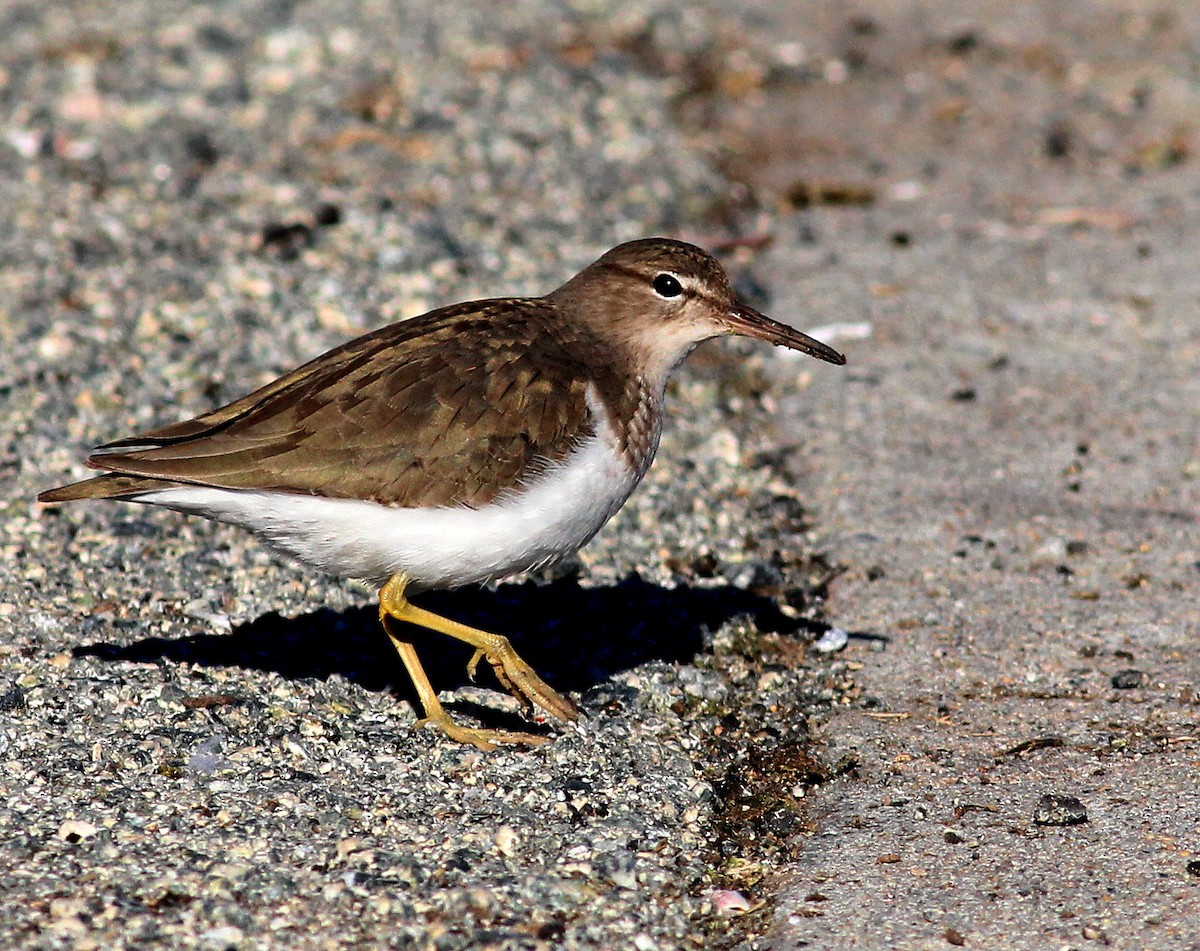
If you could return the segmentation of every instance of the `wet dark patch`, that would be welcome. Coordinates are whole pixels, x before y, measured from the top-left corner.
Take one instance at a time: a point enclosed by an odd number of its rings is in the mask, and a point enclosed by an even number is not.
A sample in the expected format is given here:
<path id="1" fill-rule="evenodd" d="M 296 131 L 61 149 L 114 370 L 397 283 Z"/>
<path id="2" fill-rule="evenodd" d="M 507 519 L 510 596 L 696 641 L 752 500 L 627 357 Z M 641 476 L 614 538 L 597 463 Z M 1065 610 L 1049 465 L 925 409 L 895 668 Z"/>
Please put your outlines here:
<path id="1" fill-rule="evenodd" d="M 829 696 L 845 689 L 846 685 L 807 660 L 807 639 L 759 630 L 744 624 L 714 646 L 713 666 L 738 670 L 739 676 L 730 678 L 737 687 L 718 704 L 702 702 L 676 706 L 675 711 L 686 719 L 707 718 L 716 725 L 705 731 L 694 725 L 693 730 L 706 736 L 703 759 L 716 799 L 710 822 L 709 876 L 701 890 L 728 889 L 742 892 L 751 903 L 751 910 L 735 918 L 711 918 L 698 923 L 707 930 L 708 948 L 739 948 L 768 931 L 785 867 L 802 853 L 815 826 L 807 814 L 807 791 L 854 770 L 856 762 L 851 756 L 831 765 L 817 756 L 809 737 L 807 717 L 814 710 L 827 705 Z M 793 702 L 784 706 L 758 688 L 764 674 L 792 672 L 787 691 Z M 796 690 L 795 671 L 806 666 L 808 689 Z M 807 620 L 803 625 L 815 631 L 824 625 Z"/>

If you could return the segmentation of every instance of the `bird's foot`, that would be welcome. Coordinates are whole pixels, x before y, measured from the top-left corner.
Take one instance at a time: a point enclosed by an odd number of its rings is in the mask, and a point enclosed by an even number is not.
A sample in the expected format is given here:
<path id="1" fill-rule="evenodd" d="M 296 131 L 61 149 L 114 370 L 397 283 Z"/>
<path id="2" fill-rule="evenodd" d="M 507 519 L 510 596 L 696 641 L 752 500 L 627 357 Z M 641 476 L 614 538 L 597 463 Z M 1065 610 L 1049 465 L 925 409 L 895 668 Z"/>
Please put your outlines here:
<path id="1" fill-rule="evenodd" d="M 468 727 L 457 724 L 441 709 L 416 722 L 418 727 L 432 726 L 440 730 L 450 739 L 456 742 L 472 745 L 482 751 L 491 751 L 500 745 L 531 747 L 541 745 L 550 741 L 550 737 L 541 735 L 512 731 Z"/>
<path id="2" fill-rule="evenodd" d="M 575 705 L 544 682 L 530 666 L 515 652 L 507 638 L 500 635 L 493 635 L 496 640 L 488 648 L 478 647 L 467 666 L 468 674 L 473 681 L 480 660 L 486 659 L 500 684 L 528 709 L 539 707 L 547 713 L 563 721 L 570 722 L 578 719 L 578 711 Z"/>
<path id="3" fill-rule="evenodd" d="M 423 722 L 437 726 L 450 738 L 487 750 L 498 744 L 539 745 L 548 741 L 547 737 L 517 732 L 460 727 L 452 722 L 442 708 L 411 643 L 393 629 L 392 620 L 414 624 L 444 634 L 471 645 L 476 650 L 466 668 L 473 680 L 480 661 L 485 658 L 491 666 L 500 684 L 529 710 L 536 707 L 563 721 L 573 721 L 579 716 L 574 704 L 545 683 L 527 663 L 519 657 L 506 637 L 477 629 L 440 616 L 411 604 L 404 595 L 408 580 L 403 574 L 396 574 L 380 590 L 380 621 L 409 672 L 426 716 Z"/>

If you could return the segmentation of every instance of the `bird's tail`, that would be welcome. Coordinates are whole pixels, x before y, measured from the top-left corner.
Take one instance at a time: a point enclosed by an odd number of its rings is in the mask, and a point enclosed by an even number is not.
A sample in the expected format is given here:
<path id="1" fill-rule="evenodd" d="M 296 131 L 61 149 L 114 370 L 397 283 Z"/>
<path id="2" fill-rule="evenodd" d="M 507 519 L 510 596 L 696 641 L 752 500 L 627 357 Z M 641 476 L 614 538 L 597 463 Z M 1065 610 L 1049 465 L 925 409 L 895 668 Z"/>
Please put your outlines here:
<path id="1" fill-rule="evenodd" d="M 55 504 L 88 499 L 132 499 L 146 492 L 171 486 L 169 481 L 110 473 L 86 480 L 44 491 L 37 496 L 37 501 L 48 504 Z"/>

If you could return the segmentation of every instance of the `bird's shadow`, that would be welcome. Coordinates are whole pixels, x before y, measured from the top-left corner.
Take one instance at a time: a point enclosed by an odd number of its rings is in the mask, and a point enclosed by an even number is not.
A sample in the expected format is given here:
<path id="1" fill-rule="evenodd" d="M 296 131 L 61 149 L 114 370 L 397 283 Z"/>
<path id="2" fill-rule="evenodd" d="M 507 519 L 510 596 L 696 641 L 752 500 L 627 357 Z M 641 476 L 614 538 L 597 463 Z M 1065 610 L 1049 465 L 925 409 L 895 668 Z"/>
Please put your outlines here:
<path id="1" fill-rule="evenodd" d="M 510 636 L 517 650 L 547 681 L 559 689 L 584 691 L 613 674 L 649 661 L 685 662 L 704 649 L 706 636 L 734 617 L 750 616 L 761 631 L 789 632 L 811 623 L 788 618 L 770 598 L 731 586 L 665 588 L 632 576 L 615 585 L 587 589 L 571 577 L 540 583 L 532 581 L 501 585 L 494 590 L 472 589 L 424 593 L 415 599 L 424 608 L 476 627 Z M 211 667 L 240 667 L 278 673 L 287 679 L 326 679 L 336 673 L 372 692 L 400 686 L 407 693 L 407 677 L 379 622 L 376 606 L 370 605 L 337 612 L 325 608 L 290 619 L 270 612 L 225 634 L 202 633 L 176 638 L 149 637 L 127 645 L 101 642 L 78 646 L 74 655 L 140 662 L 173 661 Z M 472 650 L 442 635 L 409 628 L 435 689 L 453 689 L 468 683 L 464 666 Z"/>

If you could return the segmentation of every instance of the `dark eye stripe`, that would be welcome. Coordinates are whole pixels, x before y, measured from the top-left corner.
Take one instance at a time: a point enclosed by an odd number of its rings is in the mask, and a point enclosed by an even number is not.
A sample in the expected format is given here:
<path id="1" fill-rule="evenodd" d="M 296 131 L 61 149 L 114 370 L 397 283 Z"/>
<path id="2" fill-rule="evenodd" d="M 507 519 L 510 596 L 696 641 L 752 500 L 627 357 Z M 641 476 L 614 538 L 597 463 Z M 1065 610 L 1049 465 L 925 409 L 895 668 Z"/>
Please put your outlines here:
<path id="1" fill-rule="evenodd" d="M 679 296 L 683 291 L 682 285 L 675 276 L 666 272 L 657 275 L 653 280 L 652 285 L 657 294 L 665 298 L 673 298 Z"/>

